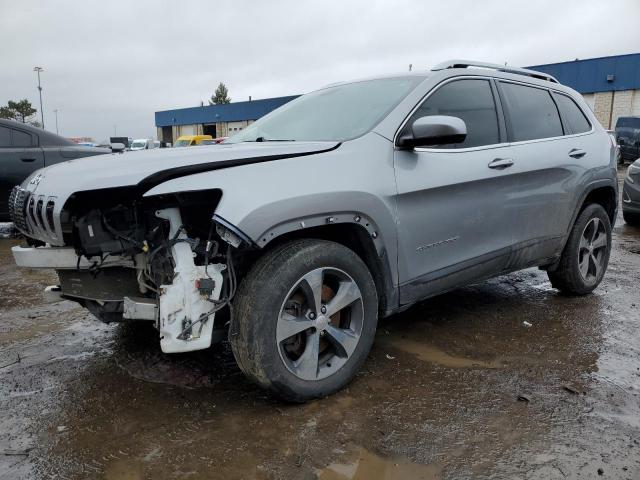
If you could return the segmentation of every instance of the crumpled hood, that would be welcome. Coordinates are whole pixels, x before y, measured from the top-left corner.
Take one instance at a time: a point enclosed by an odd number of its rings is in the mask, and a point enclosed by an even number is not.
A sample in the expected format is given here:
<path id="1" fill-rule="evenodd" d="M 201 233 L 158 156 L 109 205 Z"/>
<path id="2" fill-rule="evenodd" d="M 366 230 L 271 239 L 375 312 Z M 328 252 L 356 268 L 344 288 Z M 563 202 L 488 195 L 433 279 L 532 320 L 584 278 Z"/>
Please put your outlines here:
<path id="1" fill-rule="evenodd" d="M 24 188 L 45 195 L 51 195 L 62 198 L 76 192 L 116 187 L 132 186 L 142 184 L 144 190 L 169 179 L 204 171 L 266 161 L 274 161 L 279 159 L 312 154 L 337 148 L 338 142 L 265 142 L 263 143 L 246 143 L 146 150 L 114 154 L 100 155 L 72 160 L 41 169 L 25 181 Z"/>

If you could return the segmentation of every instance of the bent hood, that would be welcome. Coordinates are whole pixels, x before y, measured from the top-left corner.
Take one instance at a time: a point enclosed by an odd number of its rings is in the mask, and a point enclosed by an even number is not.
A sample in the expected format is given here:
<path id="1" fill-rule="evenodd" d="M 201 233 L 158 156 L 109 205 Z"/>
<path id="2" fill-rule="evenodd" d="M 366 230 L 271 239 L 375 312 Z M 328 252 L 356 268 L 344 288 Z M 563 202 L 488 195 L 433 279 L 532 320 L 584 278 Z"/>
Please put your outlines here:
<path id="1" fill-rule="evenodd" d="M 129 152 L 120 154 L 100 155 L 67 161 L 39 170 L 25 181 L 23 187 L 30 191 L 62 198 L 76 192 L 139 185 L 143 192 L 164 181 L 186 175 L 224 168 L 315 154 L 335 149 L 341 144 L 335 142 L 267 142 L 263 143 L 248 143 L 213 145 L 179 148 L 155 149 Z"/>

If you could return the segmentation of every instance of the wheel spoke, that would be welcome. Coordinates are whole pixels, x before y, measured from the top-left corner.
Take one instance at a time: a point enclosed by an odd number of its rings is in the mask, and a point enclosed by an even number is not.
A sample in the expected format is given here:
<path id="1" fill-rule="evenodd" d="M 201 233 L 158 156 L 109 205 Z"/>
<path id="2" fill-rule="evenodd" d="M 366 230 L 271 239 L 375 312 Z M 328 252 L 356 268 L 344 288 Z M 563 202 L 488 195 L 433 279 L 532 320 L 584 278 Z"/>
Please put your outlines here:
<path id="1" fill-rule="evenodd" d="M 283 311 L 277 324 L 277 330 L 276 335 L 278 343 L 299 333 L 313 326 L 313 321 L 305 317 L 296 317 Z"/>
<path id="2" fill-rule="evenodd" d="M 318 374 L 319 356 L 319 349 L 320 337 L 319 333 L 316 331 L 308 335 L 305 349 L 301 356 L 297 359 L 293 366 L 298 376 L 306 380 L 315 380 Z"/>
<path id="3" fill-rule="evenodd" d="M 601 266 L 599 261 L 593 253 L 591 253 L 589 257 L 590 261 L 591 264 L 592 262 L 593 272 L 594 276 L 597 278 L 600 272 L 600 270 Z"/>
<path id="4" fill-rule="evenodd" d="M 589 245 L 589 241 L 586 237 L 586 231 L 580 239 L 579 247 L 579 251 L 587 250 Z"/>
<path id="5" fill-rule="evenodd" d="M 358 343 L 359 337 L 349 330 L 338 328 L 332 325 L 328 325 L 326 329 L 326 338 L 335 347 L 337 356 L 343 358 L 348 358 L 354 351 Z"/>
<path id="6" fill-rule="evenodd" d="M 355 282 L 351 281 L 344 281 L 340 283 L 338 291 L 334 297 L 326 306 L 327 312 L 327 316 L 332 316 L 344 308 L 350 305 L 361 298 L 361 294 L 359 289 Z"/>
<path id="7" fill-rule="evenodd" d="M 595 217 L 591 220 L 591 221 L 593 225 L 591 234 L 590 242 L 592 245 L 598 233 L 600 222 L 599 218 Z"/>
<path id="8" fill-rule="evenodd" d="M 320 313 L 323 278 L 323 269 L 317 269 L 310 272 L 303 277 L 300 283 L 300 286 L 307 300 L 309 306 L 317 316 Z"/>
<path id="9" fill-rule="evenodd" d="M 585 254 L 582 260 L 579 264 L 579 269 L 581 274 L 584 279 L 586 279 L 588 274 L 589 268 L 590 256 L 589 254 Z"/>
<path id="10" fill-rule="evenodd" d="M 607 245 L 607 240 L 606 233 L 602 232 L 599 232 L 599 233 L 595 238 L 592 243 L 593 248 L 596 249 L 604 247 Z"/>

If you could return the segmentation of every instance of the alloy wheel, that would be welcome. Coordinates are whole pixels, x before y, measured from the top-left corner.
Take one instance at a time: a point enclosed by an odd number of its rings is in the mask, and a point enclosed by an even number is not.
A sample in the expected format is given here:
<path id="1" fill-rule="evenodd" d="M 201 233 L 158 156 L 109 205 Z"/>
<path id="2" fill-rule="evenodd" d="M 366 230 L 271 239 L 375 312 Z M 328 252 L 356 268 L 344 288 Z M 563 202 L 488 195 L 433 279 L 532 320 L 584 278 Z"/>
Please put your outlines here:
<path id="1" fill-rule="evenodd" d="M 578 260 L 580 274 L 585 282 L 591 283 L 597 281 L 605 267 L 607 249 L 608 245 L 607 231 L 603 222 L 598 218 L 594 216 L 586 225 L 580 238 Z"/>
<path id="2" fill-rule="evenodd" d="M 364 311 L 361 291 L 353 278 L 343 271 L 335 268 L 318 268 L 306 274 L 297 281 L 286 297 L 281 307 L 276 328 L 276 338 L 281 359 L 288 370 L 300 379 L 313 381 L 325 378 L 338 371 L 348 360 L 354 352 L 359 342 L 363 327 Z"/>

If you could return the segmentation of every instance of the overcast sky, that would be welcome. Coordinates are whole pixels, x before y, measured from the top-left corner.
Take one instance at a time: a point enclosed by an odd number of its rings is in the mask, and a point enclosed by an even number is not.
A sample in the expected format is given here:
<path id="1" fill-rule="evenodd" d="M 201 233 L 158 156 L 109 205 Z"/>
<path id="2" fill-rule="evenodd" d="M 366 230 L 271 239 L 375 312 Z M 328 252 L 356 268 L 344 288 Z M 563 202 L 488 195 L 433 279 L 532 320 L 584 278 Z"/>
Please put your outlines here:
<path id="1" fill-rule="evenodd" d="M 42 78 L 45 126 L 55 132 L 54 108 L 59 110 L 60 133 L 66 136 L 90 136 L 99 142 L 114 133 L 134 137 L 155 136 L 154 111 L 193 106 L 209 98 L 220 81 L 227 83 L 232 101 L 305 93 L 336 81 L 407 70 L 410 63 L 418 70 L 450 58 L 472 59 L 521 66 L 628 53 L 640 52 L 640 0 L 430 1 L 422 0 L 260 1 L 72 1 L 0 0 L 0 105 L 9 100 L 27 98 L 38 107 L 35 66 L 44 67 Z"/>

